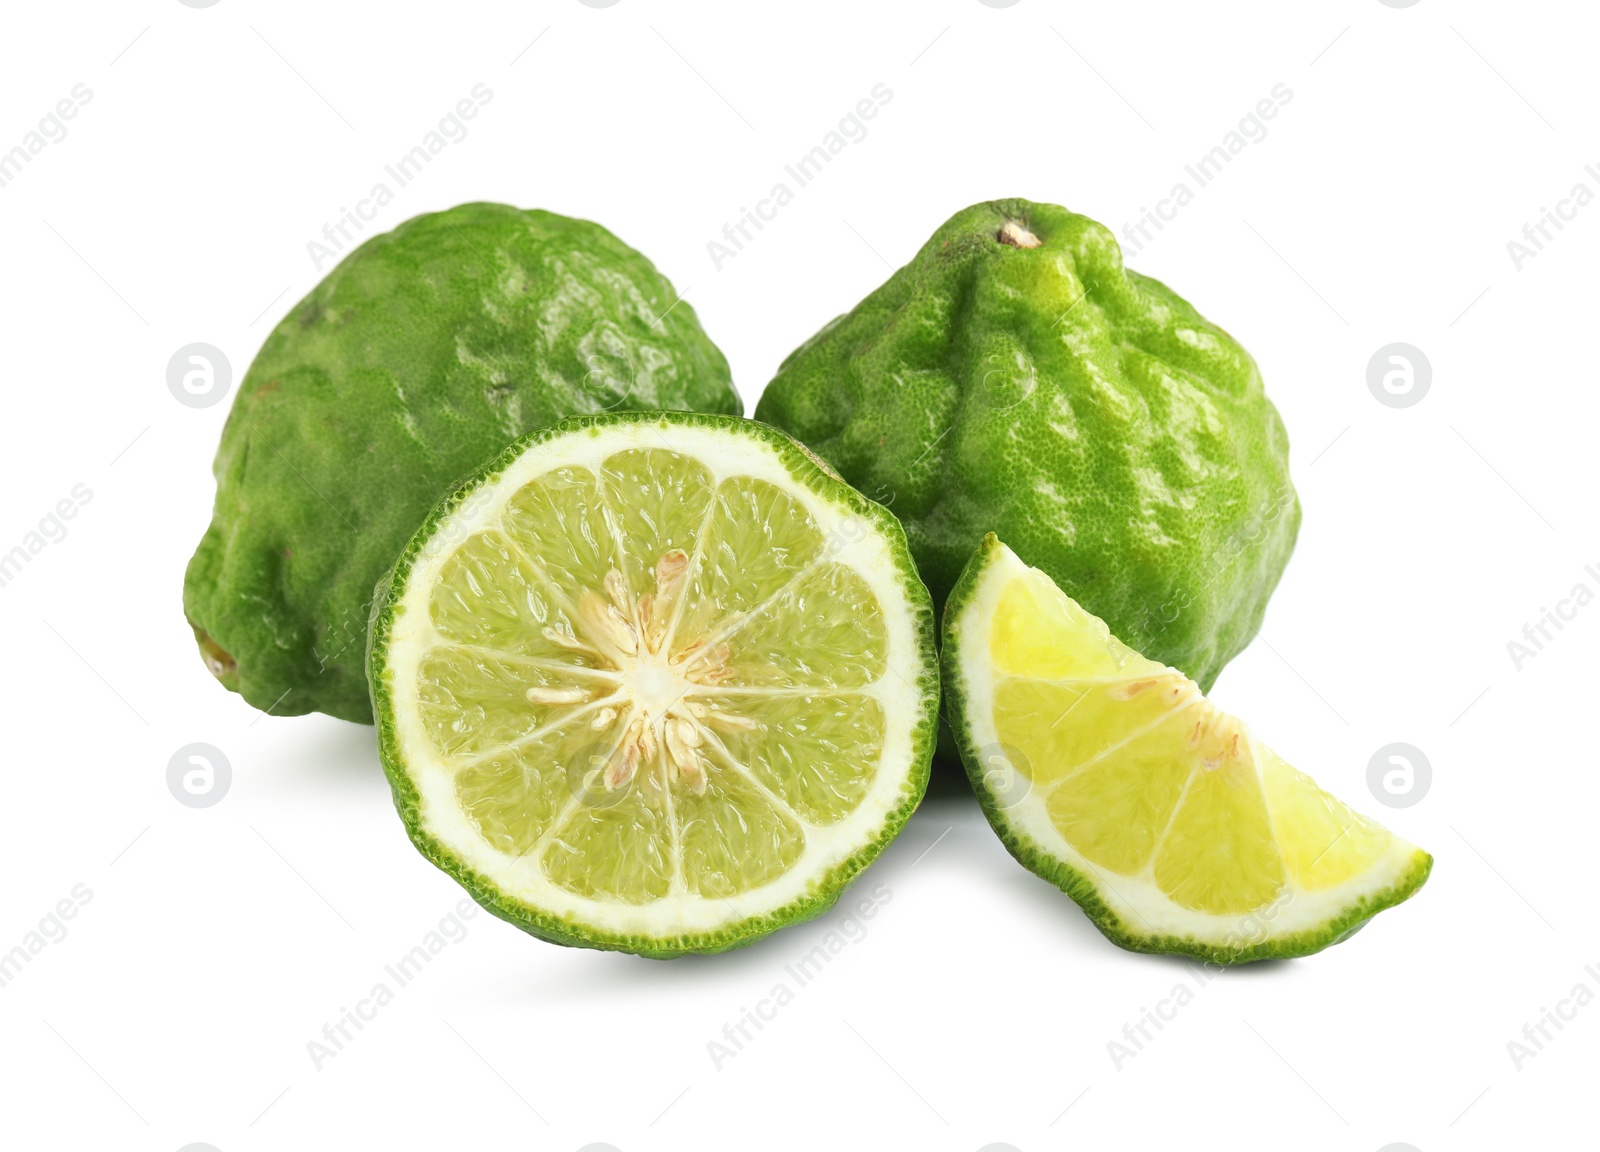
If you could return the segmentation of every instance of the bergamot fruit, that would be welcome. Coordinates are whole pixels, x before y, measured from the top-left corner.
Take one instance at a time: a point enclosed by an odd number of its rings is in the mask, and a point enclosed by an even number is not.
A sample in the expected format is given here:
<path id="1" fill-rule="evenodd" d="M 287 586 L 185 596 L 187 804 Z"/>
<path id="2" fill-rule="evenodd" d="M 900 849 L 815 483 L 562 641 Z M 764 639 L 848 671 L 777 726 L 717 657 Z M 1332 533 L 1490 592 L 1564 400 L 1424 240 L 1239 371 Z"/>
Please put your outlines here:
<path id="1" fill-rule="evenodd" d="M 1409 898 L 1428 878 L 1431 856 L 1341 803 L 1255 738 L 1242 722 L 1214 707 L 1191 679 L 1126 647 L 1095 617 L 991 535 L 971 560 L 946 604 L 942 660 L 951 720 L 970 780 L 995 831 L 1022 865 L 1067 891 L 1108 938 L 1128 950 L 1185 954 L 1220 964 L 1311 954 L 1347 938 L 1377 913 Z"/>
<path id="2" fill-rule="evenodd" d="M 543 212 L 476 202 L 410 220 L 354 250 L 273 330 L 246 374 L 224 429 L 214 469 L 218 484 L 213 519 L 186 571 L 183 604 L 207 665 L 222 683 L 259 708 L 288 716 L 317 710 L 354 721 L 372 721 L 363 661 L 372 589 L 444 492 L 521 434 L 575 414 L 622 408 L 687 409 L 736 414 L 741 410 L 724 357 L 702 331 L 692 310 L 645 257 L 596 224 Z"/>
<path id="3" fill-rule="evenodd" d="M 894 517 L 850 488 L 783 433 L 751 421 L 706 415 L 622 413 L 576 418 L 518 441 L 434 509 L 378 594 L 371 633 L 370 678 L 383 762 L 412 842 L 493 913 L 551 942 L 663 956 L 734 948 L 826 909 L 904 824 L 927 786 L 939 695 L 932 608 Z"/>
<path id="4" fill-rule="evenodd" d="M 1301 511 L 1288 475 L 1286 434 L 1252 359 L 1233 339 L 1160 282 L 1124 269 L 1117 241 L 1102 225 L 1062 208 L 1018 199 L 978 204 L 950 218 L 906 267 L 791 354 L 760 398 L 755 416 L 796 436 L 900 518 L 936 605 L 941 605 L 975 545 L 988 532 L 997 532 L 1128 643 L 1210 687 L 1218 672 L 1253 636 L 1294 544 Z"/>

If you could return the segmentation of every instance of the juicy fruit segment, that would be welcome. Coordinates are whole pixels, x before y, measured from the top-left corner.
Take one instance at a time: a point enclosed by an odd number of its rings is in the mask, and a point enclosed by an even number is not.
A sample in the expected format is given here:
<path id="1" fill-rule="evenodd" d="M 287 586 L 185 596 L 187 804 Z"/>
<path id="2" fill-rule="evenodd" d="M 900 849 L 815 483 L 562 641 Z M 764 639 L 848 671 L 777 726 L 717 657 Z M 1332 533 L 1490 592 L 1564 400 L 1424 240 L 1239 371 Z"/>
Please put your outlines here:
<path id="1" fill-rule="evenodd" d="M 1021 861 L 1067 888 L 1116 942 L 1141 950 L 1188 952 L 1224 962 L 1312 952 L 1341 938 L 1377 911 L 1409 896 L 1426 877 L 1431 858 L 1333 798 L 1250 735 L 1244 724 L 1211 705 L 1189 678 L 1131 652 L 1106 627 L 991 536 L 968 567 L 946 614 L 946 684 L 960 702 L 955 728 L 990 819 Z M 993 757 L 995 746 L 1024 784 L 998 796 L 973 765 Z"/>
<path id="2" fill-rule="evenodd" d="M 1265 746 L 1257 746 L 1263 762 L 1267 802 L 1281 831 L 1278 841 L 1284 852 L 1284 863 L 1294 883 L 1312 891 L 1332 887 L 1345 877 L 1362 871 L 1381 858 L 1391 838 L 1386 829 L 1349 808 L 1316 786 L 1309 777 L 1293 768 Z"/>
<path id="3" fill-rule="evenodd" d="M 494 881 L 492 909 L 548 939 L 661 954 L 726 947 L 777 927 L 768 917 L 802 898 L 810 913 L 824 908 L 864 854 L 869 858 L 910 810 L 926 779 L 936 693 L 931 654 L 930 611 L 905 555 L 900 570 L 874 562 L 895 555 L 891 518 L 873 511 L 871 548 L 839 548 L 824 530 L 832 499 L 872 508 L 776 432 L 716 416 L 682 420 L 706 434 L 682 446 L 638 447 L 640 441 L 672 442 L 688 434 L 664 415 L 624 414 L 566 425 L 525 453 L 557 466 L 526 466 L 517 453 L 464 533 L 448 522 L 396 578 L 389 601 L 421 608 L 421 620 L 391 611 L 374 641 L 375 695 L 395 713 L 396 745 L 385 742 L 385 765 L 424 795 L 420 822 L 447 831 L 445 867 Z M 823 496 L 774 469 L 771 441 L 787 449 Z M 438 830 L 412 828 L 432 859 Z"/>
<path id="4" fill-rule="evenodd" d="M 558 827 L 541 864 L 550 881 L 575 894 L 592 898 L 610 898 L 637 904 L 663 898 L 671 888 L 671 830 L 663 799 L 655 789 L 625 789 L 612 805 L 604 807 L 583 807 L 569 814 Z"/>
<path id="5" fill-rule="evenodd" d="M 756 783 L 732 773 L 717 773 L 715 780 L 686 794 L 681 801 L 682 868 L 686 886 L 698 897 L 728 898 L 774 880 L 797 861 L 803 846 L 804 834 L 797 820 L 768 799 Z"/>
<path id="6" fill-rule="evenodd" d="M 793 680 L 788 665 L 822 665 L 807 687 L 830 689 L 830 666 L 850 656 L 848 670 L 874 680 L 885 667 L 867 632 L 853 647 L 806 629 L 798 612 L 762 606 L 808 583 L 837 577 L 838 564 L 811 565 L 824 543 L 816 525 L 794 499 L 770 482 L 739 476 L 714 485 L 706 467 L 681 454 L 657 450 L 608 457 L 601 469 L 627 493 L 647 477 L 663 500 L 655 509 L 611 505 L 597 475 L 582 468 L 562 468 L 518 488 L 505 509 L 505 537 L 483 532 L 471 538 L 446 565 L 432 595 L 435 626 L 446 641 L 423 656 L 418 705 L 442 752 L 514 746 L 529 730 L 584 740 L 566 762 L 585 788 L 599 789 L 597 805 L 560 806 L 550 798 L 568 793 L 567 776 L 538 775 L 523 804 L 469 809 L 486 839 L 535 845 L 550 837 L 541 863 L 550 880 L 578 894 L 642 901 L 666 896 L 674 867 L 681 866 L 684 885 L 698 895 L 728 896 L 766 882 L 792 864 L 804 834 L 729 750 L 721 737 L 762 732 L 765 769 L 784 761 L 778 794 L 804 787 L 791 750 L 774 741 L 766 711 L 789 712 L 793 701 L 777 695 L 731 697 L 718 689 L 727 681 Z M 859 762 L 838 757 L 809 766 L 826 792 L 849 791 Z M 883 715 L 857 717 L 868 739 L 881 742 Z M 687 544 L 702 530 L 707 544 L 692 572 Z M 482 787 L 471 771 L 457 782 L 463 802 Z M 648 564 L 640 561 L 663 544 L 674 544 Z"/>
<path id="7" fill-rule="evenodd" d="M 1126 670 L 1131 673 L 1163 671 L 1162 667 L 1127 648 L 1114 638 L 1104 624 L 1061 593 L 1041 572 L 1033 578 L 1014 582 L 1005 589 L 994 616 L 990 649 L 998 667 L 1035 680 L 1119 675 Z M 1079 642 L 1067 645 L 1060 643 L 1062 636 L 1073 636 Z"/>
<path id="8" fill-rule="evenodd" d="M 1370 851 L 1326 857 L 1354 824 L 1354 814 L 1276 756 L 1254 744 L 1242 724 L 1212 707 L 1187 678 L 1134 654 L 1037 571 L 1029 570 L 1002 588 L 989 641 L 991 661 L 1003 674 L 994 685 L 994 720 L 1001 741 L 1019 749 L 1031 779 L 1041 789 L 1051 820 L 1070 844 L 1094 864 L 1130 875 L 1150 868 L 1158 888 L 1182 907 L 1212 913 L 1242 913 L 1270 901 L 1285 881 L 1284 849 L 1292 851 L 1307 877 L 1314 858 L 1320 866 L 1317 888 L 1344 882 L 1363 871 L 1387 848 L 1388 832 L 1364 820 L 1358 832 Z M 1268 784 L 1287 815 L 1281 843 L 1268 813 Z"/>
<path id="9" fill-rule="evenodd" d="M 860 692 L 834 692 L 825 694 L 770 696 L 730 700 L 726 710 L 730 728 L 720 738 L 732 759 L 749 767 L 757 780 L 802 819 L 818 827 L 835 823 L 859 806 L 869 781 L 833 770 L 831 764 L 875 762 L 882 753 L 887 720 L 882 703 Z"/>
<path id="10" fill-rule="evenodd" d="M 1242 914 L 1270 903 L 1284 883 L 1284 870 L 1254 764 L 1238 733 L 1217 739 L 1192 741 L 1187 749 L 1181 746 L 1165 749 L 1169 757 L 1188 760 L 1187 786 L 1168 833 L 1152 860 L 1157 887 L 1181 907 L 1217 914 Z M 1329 846 L 1308 846 L 1313 852 Z M 1212 747 L 1195 747 L 1207 741 Z"/>
<path id="11" fill-rule="evenodd" d="M 1155 690 L 1136 691 L 1126 682 L 1079 681 L 1075 683 L 1013 677 L 1002 680 L 996 687 L 994 707 L 998 727 L 1012 738 L 1032 774 L 1040 783 L 1054 783 L 1093 761 L 1105 748 L 1121 746 L 1137 735 L 1145 734 L 1163 717 L 1173 698 L 1186 693 L 1180 685 L 1161 685 Z M 1041 716 L 1051 720 L 1047 725 L 1035 722 Z"/>
<path id="12" fill-rule="evenodd" d="M 1059 764 L 1066 766 L 1058 783 L 1045 794 L 1051 822 L 1091 862 L 1116 872 L 1135 873 L 1147 866 L 1168 827 L 1189 780 L 1185 763 L 1165 753 L 1160 735 L 1148 728 L 1183 726 L 1183 716 L 1163 717 L 1159 726 L 1138 725 L 1148 736 L 1124 746 L 1116 757 L 1100 756 L 1097 749 L 1073 749 Z M 1096 740 L 1093 724 L 1086 715 L 1071 725 L 1083 733 L 1085 743 Z M 1096 742 L 1116 744 L 1118 736 L 1114 730 Z M 1002 725 L 1002 732 L 1015 733 L 1022 725 Z"/>

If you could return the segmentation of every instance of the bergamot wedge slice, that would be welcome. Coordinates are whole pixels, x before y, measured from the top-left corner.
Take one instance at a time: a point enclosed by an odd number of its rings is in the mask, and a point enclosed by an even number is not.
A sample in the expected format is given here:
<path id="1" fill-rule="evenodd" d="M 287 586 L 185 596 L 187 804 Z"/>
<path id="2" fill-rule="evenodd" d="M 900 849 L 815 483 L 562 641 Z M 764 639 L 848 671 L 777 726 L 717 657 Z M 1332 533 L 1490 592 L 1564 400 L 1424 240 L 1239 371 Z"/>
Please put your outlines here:
<path id="1" fill-rule="evenodd" d="M 1188 677 L 1138 654 L 991 534 L 969 562 L 948 602 L 944 622 L 943 669 L 954 730 L 973 786 L 994 829 L 1021 864 L 1067 891 L 1110 940 L 1129 950 L 1184 954 L 1223 964 L 1310 954 L 1347 938 L 1378 912 L 1411 897 L 1430 874 L 1431 856 L 1335 799 L 1253 737 L 1244 723 L 1214 707 Z"/>
<path id="2" fill-rule="evenodd" d="M 412 842 L 493 913 L 551 942 L 664 956 L 737 947 L 826 909 L 904 824 L 927 786 L 939 693 L 932 609 L 897 520 L 845 484 L 785 433 L 741 418 L 678 413 L 615 413 L 571 419 L 521 439 L 439 504 L 377 593 L 368 667 L 383 762 Z"/>

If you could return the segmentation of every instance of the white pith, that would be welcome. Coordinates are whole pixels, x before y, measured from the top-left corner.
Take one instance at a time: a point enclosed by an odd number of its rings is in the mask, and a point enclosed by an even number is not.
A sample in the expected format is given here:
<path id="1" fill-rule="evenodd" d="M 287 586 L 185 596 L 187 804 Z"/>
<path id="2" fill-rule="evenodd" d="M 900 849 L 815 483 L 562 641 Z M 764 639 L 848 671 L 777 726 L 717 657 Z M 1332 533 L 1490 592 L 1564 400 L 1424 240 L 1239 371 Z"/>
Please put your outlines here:
<path id="1" fill-rule="evenodd" d="M 641 422 L 582 430 L 533 446 L 439 523 L 415 559 L 393 614 L 385 664 L 399 760 L 417 788 L 421 828 L 507 897 L 545 915 L 613 935 L 662 938 L 709 933 L 777 910 L 812 892 L 820 878 L 881 835 L 888 814 L 902 804 L 915 763 L 914 737 L 925 706 L 920 680 L 927 675 L 914 609 L 906 593 L 906 576 L 885 538 L 845 503 L 835 503 L 796 481 L 777 449 L 754 436 L 716 427 Z M 454 779 L 458 765 L 438 756 L 417 708 L 420 657 L 435 645 L 452 643 L 436 632 L 429 608 L 431 592 L 453 551 L 480 530 L 496 527 L 509 500 L 524 485 L 558 466 L 582 467 L 600 476 L 602 462 L 615 453 L 640 448 L 666 448 L 695 459 L 712 473 L 713 486 L 732 477 L 750 477 L 779 486 L 806 509 L 827 541 L 844 541 L 827 558 L 854 569 L 873 591 L 883 611 L 888 666 L 873 683 L 850 692 L 877 699 L 885 718 L 882 751 L 863 799 L 851 813 L 827 827 L 811 824 L 764 788 L 768 799 L 803 829 L 805 842 L 801 856 L 787 872 L 761 887 L 726 898 L 707 899 L 687 891 L 676 868 L 668 895 L 647 904 L 583 897 L 552 883 L 542 870 L 543 852 L 566 819 L 560 816 L 534 851 L 516 858 L 493 848 L 459 804 Z M 615 679 L 634 704 L 668 709 L 685 681 L 661 659 L 645 656 Z"/>
<path id="2" fill-rule="evenodd" d="M 1114 873 L 1090 861 L 1074 848 L 1047 814 L 1047 789 L 1033 787 L 995 813 L 1008 830 L 1046 856 L 1057 858 L 1085 877 L 1131 936 L 1183 938 L 1235 953 L 1299 933 L 1320 929 L 1367 898 L 1387 891 L 1415 867 L 1421 850 L 1390 831 L 1387 851 L 1364 873 L 1343 884 L 1308 891 L 1290 879 L 1274 901 L 1249 913 L 1219 915 L 1184 907 L 1171 899 L 1154 881 L 1154 862 L 1159 856 L 1159 842 L 1151 854 L 1151 862 L 1138 874 Z M 958 672 L 967 704 L 965 714 L 972 746 L 986 753 L 986 762 L 1016 774 L 1004 752 L 992 709 L 997 678 L 989 656 L 991 626 L 1003 593 L 1013 580 L 1029 576 L 1048 579 L 1023 563 L 1008 547 L 997 546 L 952 627 L 960 643 Z M 1229 718 L 1255 749 L 1260 747 L 1242 723 Z M 1193 697 L 1178 707 L 1194 707 L 1202 702 L 1196 687 Z M 1249 758 L 1259 766 L 1261 755 Z"/>

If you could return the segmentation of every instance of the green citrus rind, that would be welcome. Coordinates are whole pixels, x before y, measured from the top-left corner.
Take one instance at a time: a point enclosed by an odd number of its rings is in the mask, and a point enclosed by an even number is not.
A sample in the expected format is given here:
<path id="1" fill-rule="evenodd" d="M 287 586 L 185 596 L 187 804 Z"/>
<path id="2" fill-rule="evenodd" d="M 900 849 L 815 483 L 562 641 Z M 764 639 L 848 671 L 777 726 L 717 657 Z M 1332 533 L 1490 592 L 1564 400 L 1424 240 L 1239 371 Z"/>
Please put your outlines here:
<path id="1" fill-rule="evenodd" d="M 1128 268 L 1111 229 L 1058 205 L 1008 198 L 970 205 L 943 222 L 904 267 L 790 353 L 762 393 L 752 414 L 802 439 L 862 490 L 894 508 L 937 607 L 942 604 L 983 532 L 993 531 L 1134 649 L 1183 671 L 1205 689 L 1254 635 L 1295 544 L 1302 512 L 1288 471 L 1289 439 L 1252 356 L 1229 334 L 1169 287 Z"/>
<path id="2" fill-rule="evenodd" d="M 502 204 L 470 203 L 413 217 L 351 249 L 271 331 L 238 386 L 212 466 L 218 486 L 209 523 L 184 573 L 183 606 L 206 666 L 219 681 L 254 707 L 282 717 L 318 711 L 357 723 L 372 723 L 364 655 L 372 589 L 419 523 L 454 482 L 492 457 L 512 438 L 569 416 L 631 407 L 742 414 L 725 358 L 665 276 L 644 256 L 597 223 Z"/>
<path id="3" fill-rule="evenodd" d="M 485 910 L 542 940 L 560 945 L 626 952 L 657 959 L 725 951 L 751 944 L 782 928 L 814 918 L 833 906 L 848 886 L 898 834 L 917 807 L 927 787 L 935 742 L 940 686 L 935 646 L 936 626 L 931 600 L 917 573 L 901 527 L 889 511 L 850 488 L 798 442 L 775 428 L 739 417 L 683 412 L 615 412 L 575 417 L 522 436 L 480 470 L 457 485 L 433 510 L 375 591 L 366 657 L 380 756 L 399 814 L 416 849 L 429 861 L 456 880 Z M 812 880 L 802 894 L 781 907 L 711 931 L 662 936 L 603 931 L 575 917 L 557 915 L 519 900 L 466 864 L 423 825 L 418 788 L 407 772 L 399 740 L 388 666 L 389 644 L 400 599 L 422 550 L 441 525 L 470 495 L 493 483 L 528 449 L 574 433 L 654 421 L 665 431 L 677 426 L 725 429 L 760 439 L 775 451 L 795 481 L 873 524 L 888 542 L 914 618 L 912 622 L 923 669 L 915 682 L 919 710 L 911 738 L 910 766 L 900 792 L 874 832 L 846 858 Z"/>
<path id="4" fill-rule="evenodd" d="M 1014 859 L 1028 870 L 1064 891 L 1110 941 L 1127 951 L 1186 956 L 1209 963 L 1227 966 L 1268 959 L 1285 959 L 1311 955 L 1349 938 L 1380 912 L 1404 902 L 1420 889 L 1431 873 L 1433 858 L 1419 849 L 1410 867 L 1386 888 L 1356 901 L 1314 929 L 1265 938 L 1241 948 L 1224 948 L 1190 937 L 1142 932 L 1130 924 L 1103 900 L 1092 879 L 1051 851 L 1011 820 L 985 780 L 982 761 L 967 715 L 972 704 L 963 672 L 965 653 L 962 636 L 955 624 L 1003 546 L 992 532 L 986 536 L 958 578 L 947 601 L 943 618 L 941 667 L 950 723 L 967 776 L 988 822 Z"/>

